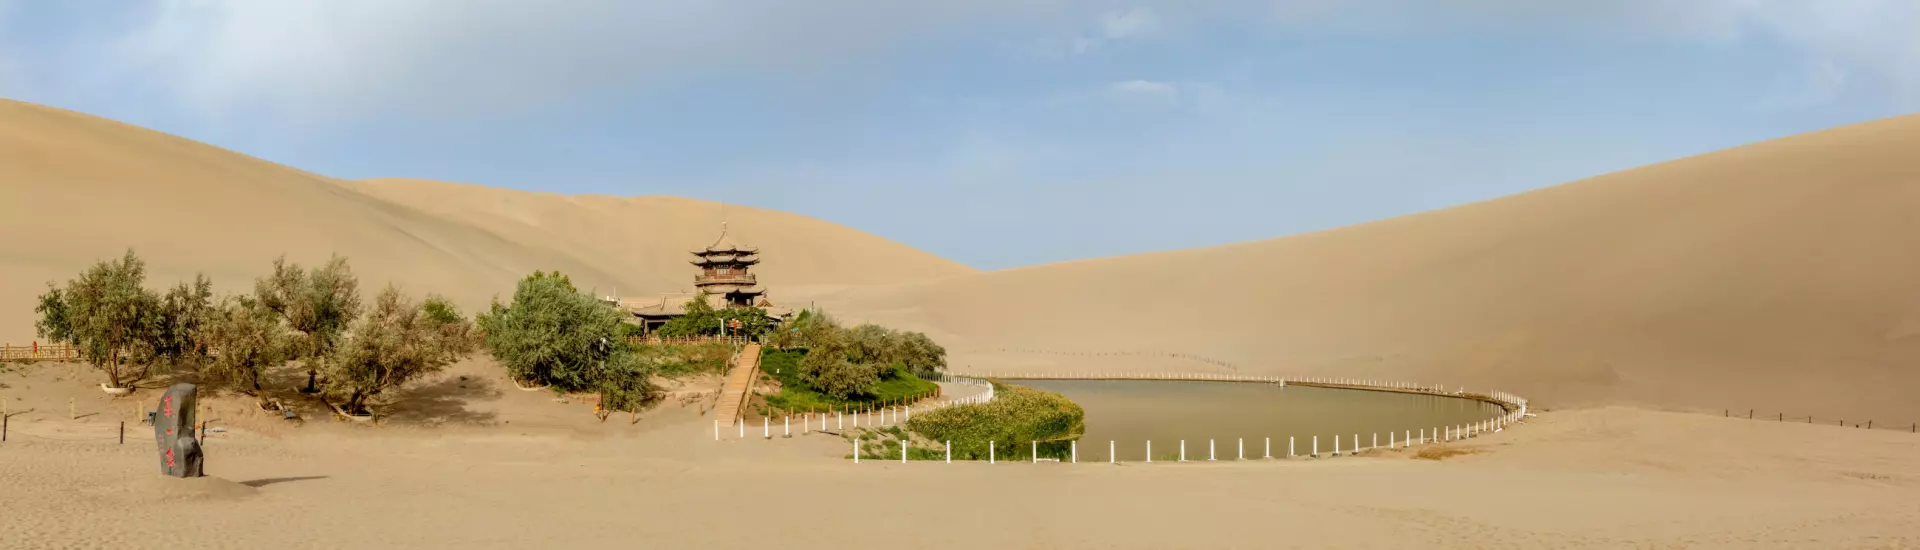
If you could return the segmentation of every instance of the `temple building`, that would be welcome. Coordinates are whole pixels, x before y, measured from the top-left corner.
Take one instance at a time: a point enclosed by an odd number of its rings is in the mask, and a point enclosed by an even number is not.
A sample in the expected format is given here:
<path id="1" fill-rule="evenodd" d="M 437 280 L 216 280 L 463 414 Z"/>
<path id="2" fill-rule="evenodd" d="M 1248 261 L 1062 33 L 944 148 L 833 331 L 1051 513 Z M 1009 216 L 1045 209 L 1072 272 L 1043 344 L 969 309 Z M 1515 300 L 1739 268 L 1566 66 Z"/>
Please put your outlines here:
<path id="1" fill-rule="evenodd" d="M 757 307 L 765 310 L 770 317 L 784 319 L 792 315 L 793 310 L 774 306 L 750 269 L 759 262 L 758 249 L 737 244 L 728 236 L 724 222 L 720 237 L 705 249 L 692 251 L 695 258 L 689 262 L 699 269 L 694 278 L 694 290 L 690 292 L 666 293 L 655 299 L 625 299 L 609 296 L 607 300 L 635 317 L 632 321 L 642 326 L 645 334 L 650 334 L 672 319 L 685 315 L 685 304 L 704 291 L 709 305 L 717 309 L 744 307 Z"/>

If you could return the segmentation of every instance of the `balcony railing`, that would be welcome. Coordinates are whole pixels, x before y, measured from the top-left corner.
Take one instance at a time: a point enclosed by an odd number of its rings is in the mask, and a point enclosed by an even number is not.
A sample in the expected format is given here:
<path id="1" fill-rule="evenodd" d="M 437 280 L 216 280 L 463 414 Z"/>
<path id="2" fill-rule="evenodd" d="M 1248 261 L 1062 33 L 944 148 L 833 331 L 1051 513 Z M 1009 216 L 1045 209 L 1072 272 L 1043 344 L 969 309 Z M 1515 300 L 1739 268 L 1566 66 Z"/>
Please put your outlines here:
<path id="1" fill-rule="evenodd" d="M 728 275 L 701 275 L 696 277 L 695 284 L 724 284 L 728 283 L 735 284 L 753 285 L 757 284 L 757 279 L 755 275 L 751 274 L 732 274 Z"/>

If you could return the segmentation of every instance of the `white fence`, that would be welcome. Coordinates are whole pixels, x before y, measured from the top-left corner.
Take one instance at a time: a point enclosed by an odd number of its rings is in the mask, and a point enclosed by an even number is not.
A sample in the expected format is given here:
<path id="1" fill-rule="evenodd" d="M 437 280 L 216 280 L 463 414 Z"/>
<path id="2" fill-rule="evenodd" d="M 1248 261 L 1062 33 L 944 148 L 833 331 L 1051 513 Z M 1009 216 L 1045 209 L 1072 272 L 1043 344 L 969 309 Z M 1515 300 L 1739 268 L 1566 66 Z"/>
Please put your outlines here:
<path id="1" fill-rule="evenodd" d="M 871 408 L 853 413 L 809 413 L 782 416 L 779 423 L 773 423 L 774 418 L 762 417 L 762 426 L 752 428 L 743 420 L 737 420 L 733 426 L 724 426 L 716 419 L 713 425 L 713 436 L 716 441 L 732 436 L 736 439 L 790 437 L 824 431 L 836 434 L 846 429 L 865 427 L 869 428 L 901 425 L 911 418 L 915 405 Z M 946 382 L 967 385 L 977 385 L 985 388 L 982 393 L 959 399 L 924 402 L 918 407 L 921 412 L 962 405 L 984 404 L 993 401 L 997 397 L 992 383 L 984 379 L 968 377 L 948 377 Z"/>
<path id="2" fill-rule="evenodd" d="M 1352 456 L 1381 449 L 1397 450 L 1473 439 L 1500 432 L 1530 416 L 1524 398 L 1503 391 L 1468 392 L 1464 388 L 1450 391 L 1443 386 L 1393 381 L 1379 381 L 1355 378 L 1262 376 L 1221 373 L 1136 373 L 1090 374 L 996 373 L 973 375 L 1002 379 L 1164 380 L 1242 382 L 1310 386 L 1444 396 L 1484 401 L 1501 407 L 1501 413 L 1475 422 L 1450 426 L 1436 426 L 1387 432 L 1356 433 L 1328 438 L 1324 450 L 1320 436 L 1287 438 L 1281 453 L 1275 454 L 1275 440 L 1265 437 L 1254 440 L 1240 438 L 1230 441 L 1206 439 L 1204 451 L 1196 447 L 1190 454 L 1187 440 L 1175 440 L 1175 462 L 1237 460 L 1265 460 L 1302 457 L 1321 458 Z M 1079 441 L 1070 442 L 1066 457 L 1041 458 L 1037 443 L 1029 442 L 1030 453 L 1024 462 L 1079 463 Z M 861 456 L 862 441 L 854 440 L 853 461 L 911 461 L 911 455 L 904 446 L 898 447 L 896 457 Z M 1108 441 L 1104 462 L 1118 464 L 1116 441 Z M 1001 442 L 989 442 L 988 464 L 997 463 Z M 1152 440 L 1144 441 L 1146 463 L 1156 462 Z M 942 461 L 951 463 L 951 442 L 943 442 Z M 1017 448 L 1018 442 L 1005 442 Z"/>

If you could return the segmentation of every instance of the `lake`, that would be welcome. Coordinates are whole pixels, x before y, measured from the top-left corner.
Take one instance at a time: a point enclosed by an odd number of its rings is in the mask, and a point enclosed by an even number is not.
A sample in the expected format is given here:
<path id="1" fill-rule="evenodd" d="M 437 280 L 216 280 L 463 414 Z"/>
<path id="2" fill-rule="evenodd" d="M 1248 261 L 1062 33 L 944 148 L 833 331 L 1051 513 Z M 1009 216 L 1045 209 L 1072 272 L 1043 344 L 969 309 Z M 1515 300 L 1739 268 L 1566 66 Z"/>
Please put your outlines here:
<path id="1" fill-rule="evenodd" d="M 1105 380 L 1014 380 L 1009 383 L 1060 393 L 1082 406 L 1086 413 L 1086 432 L 1080 441 L 1081 461 L 1107 461 L 1107 441 L 1115 441 L 1119 461 L 1144 461 L 1146 441 L 1152 440 L 1155 461 L 1177 454 L 1180 440 L 1186 440 L 1188 460 L 1206 460 L 1208 439 L 1215 439 L 1218 459 L 1236 459 L 1236 439 L 1245 438 L 1247 458 L 1261 458 L 1265 438 L 1272 438 L 1274 457 L 1286 457 L 1288 437 L 1295 437 L 1298 455 L 1310 454 L 1312 437 L 1319 436 L 1321 452 L 1331 452 L 1336 434 L 1343 451 L 1350 449 L 1356 433 L 1362 445 L 1371 445 L 1373 434 L 1379 433 L 1379 445 L 1387 445 L 1390 430 L 1397 442 L 1403 433 L 1469 424 L 1499 415 L 1501 407 L 1481 401 L 1452 397 L 1255 383 Z"/>

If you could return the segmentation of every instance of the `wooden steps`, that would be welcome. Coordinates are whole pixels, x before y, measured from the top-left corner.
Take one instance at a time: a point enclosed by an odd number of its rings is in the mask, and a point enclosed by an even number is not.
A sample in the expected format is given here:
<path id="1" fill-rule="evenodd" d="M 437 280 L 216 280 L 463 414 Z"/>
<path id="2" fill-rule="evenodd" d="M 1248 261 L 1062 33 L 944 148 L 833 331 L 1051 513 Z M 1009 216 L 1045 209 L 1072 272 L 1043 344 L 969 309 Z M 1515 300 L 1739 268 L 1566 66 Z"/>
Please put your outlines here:
<path id="1" fill-rule="evenodd" d="M 758 365 L 761 352 L 760 344 L 746 344 L 735 358 L 735 365 L 723 386 L 720 399 L 716 405 L 717 409 L 715 419 L 721 426 L 730 427 L 740 420 L 751 397 L 751 388 L 758 375 Z"/>

